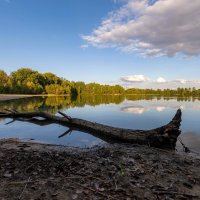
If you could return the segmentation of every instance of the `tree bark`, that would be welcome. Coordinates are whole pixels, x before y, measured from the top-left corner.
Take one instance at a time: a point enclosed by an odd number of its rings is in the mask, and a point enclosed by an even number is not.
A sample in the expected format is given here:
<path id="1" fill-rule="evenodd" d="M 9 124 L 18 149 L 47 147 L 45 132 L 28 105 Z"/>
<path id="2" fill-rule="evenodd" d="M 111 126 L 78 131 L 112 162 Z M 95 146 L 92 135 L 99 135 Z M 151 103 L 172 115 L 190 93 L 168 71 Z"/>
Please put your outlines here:
<path id="1" fill-rule="evenodd" d="M 11 109 L 4 112 L 0 112 L 0 118 L 11 118 L 14 120 L 27 120 L 32 123 L 40 125 L 46 125 L 52 123 L 58 123 L 63 125 L 69 127 L 68 131 L 60 136 L 61 137 L 65 135 L 71 131 L 75 129 L 80 131 L 89 133 L 95 136 L 107 141 L 111 141 L 127 143 L 135 143 L 147 145 L 158 148 L 175 149 L 177 139 L 181 132 L 179 129 L 181 124 L 181 117 L 182 113 L 180 109 L 178 109 L 175 115 L 171 121 L 167 124 L 158 128 L 153 129 L 149 130 L 134 130 L 130 129 L 118 128 L 89 121 L 77 118 L 73 118 L 61 112 L 58 113 L 63 116 L 62 117 L 50 114 L 46 112 L 19 112 L 15 110 Z M 39 117 L 43 118 L 43 120 L 37 118 Z"/>

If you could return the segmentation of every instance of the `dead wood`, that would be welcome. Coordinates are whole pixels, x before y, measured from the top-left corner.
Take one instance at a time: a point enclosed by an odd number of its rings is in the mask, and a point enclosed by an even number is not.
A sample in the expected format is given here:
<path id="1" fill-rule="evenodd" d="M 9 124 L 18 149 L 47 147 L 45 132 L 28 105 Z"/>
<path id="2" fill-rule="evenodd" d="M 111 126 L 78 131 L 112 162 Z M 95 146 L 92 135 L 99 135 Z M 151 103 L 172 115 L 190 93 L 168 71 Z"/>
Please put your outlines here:
<path id="1" fill-rule="evenodd" d="M 15 120 L 26 121 L 39 125 L 47 125 L 53 123 L 58 123 L 71 128 L 59 137 L 61 137 L 71 132 L 71 130 L 79 130 L 83 132 L 87 132 L 106 141 L 110 140 L 119 142 L 130 143 L 135 143 L 148 145 L 154 147 L 171 149 L 175 149 L 176 144 L 178 136 L 180 135 L 181 131 L 179 130 L 181 122 L 181 117 L 182 113 L 180 109 L 178 109 L 175 115 L 171 121 L 167 124 L 158 128 L 153 129 L 149 130 L 134 130 L 130 129 L 118 128 L 89 121 L 81 119 L 76 118 L 72 118 L 64 113 L 59 111 L 59 113 L 62 117 L 56 115 L 52 115 L 46 112 L 19 112 L 15 110 L 11 109 L 0 113 L 0 118 L 11 118 Z M 41 119 L 37 118 L 43 118 Z"/>

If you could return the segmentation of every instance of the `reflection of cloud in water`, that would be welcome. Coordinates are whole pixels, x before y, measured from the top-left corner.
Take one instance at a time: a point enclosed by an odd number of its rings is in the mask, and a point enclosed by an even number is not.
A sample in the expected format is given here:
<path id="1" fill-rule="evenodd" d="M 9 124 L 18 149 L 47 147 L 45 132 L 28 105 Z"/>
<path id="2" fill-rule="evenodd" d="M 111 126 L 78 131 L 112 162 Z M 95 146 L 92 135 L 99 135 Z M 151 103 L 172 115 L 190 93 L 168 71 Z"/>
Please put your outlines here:
<path id="1" fill-rule="evenodd" d="M 156 110 L 159 112 L 161 112 L 165 110 L 167 108 L 163 106 L 159 106 L 155 108 L 157 109 Z"/>
<path id="2" fill-rule="evenodd" d="M 125 107 L 121 108 L 122 111 L 131 113 L 140 114 L 141 114 L 148 110 L 148 109 L 141 106 L 136 107 L 138 106 L 131 106 L 129 107 Z"/>
<path id="3" fill-rule="evenodd" d="M 163 99 L 159 100 L 153 99 L 155 100 L 151 100 L 147 101 L 148 100 L 133 101 L 127 100 L 129 101 L 124 102 L 124 106 L 129 107 L 136 107 L 141 108 L 141 106 L 144 110 L 144 112 L 149 110 L 153 110 L 153 109 L 159 112 L 161 112 L 165 110 L 166 109 L 176 109 L 180 108 L 183 110 L 200 110 L 200 101 L 180 101 L 180 102 L 175 99 L 165 100 Z M 126 110 L 121 109 L 124 111 Z"/>
<path id="4" fill-rule="evenodd" d="M 182 105 L 179 107 L 183 110 L 186 108 L 184 107 L 186 106 Z"/>
<path id="5" fill-rule="evenodd" d="M 146 108 L 148 107 L 138 106 L 130 106 L 128 107 L 124 107 L 120 109 L 124 112 L 127 112 L 137 114 L 143 114 L 143 113 L 148 111 L 152 109 L 155 109 L 159 112 L 165 111 L 164 110 L 168 107 L 160 106 L 154 108 L 150 107 Z"/>

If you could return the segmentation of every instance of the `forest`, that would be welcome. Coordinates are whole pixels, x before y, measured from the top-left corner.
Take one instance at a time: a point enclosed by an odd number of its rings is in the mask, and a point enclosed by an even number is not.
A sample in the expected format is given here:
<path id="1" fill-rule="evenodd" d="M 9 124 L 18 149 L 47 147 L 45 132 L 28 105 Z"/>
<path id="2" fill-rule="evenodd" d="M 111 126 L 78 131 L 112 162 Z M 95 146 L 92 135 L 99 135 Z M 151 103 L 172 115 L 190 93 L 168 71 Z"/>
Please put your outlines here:
<path id="1" fill-rule="evenodd" d="M 67 80 L 67 79 L 59 77 L 51 72 L 43 73 L 33 70 L 29 68 L 21 68 L 12 72 L 8 75 L 4 70 L 0 70 L 0 94 L 43 94 L 66 95 L 75 95 L 73 96 L 90 94 L 99 95 L 144 95 L 167 96 L 200 96 L 200 89 L 192 88 L 188 88 L 166 89 L 146 89 L 132 88 L 126 89 L 119 85 L 104 85 L 96 83 L 89 83 L 87 84 L 81 81 L 76 82 Z"/>

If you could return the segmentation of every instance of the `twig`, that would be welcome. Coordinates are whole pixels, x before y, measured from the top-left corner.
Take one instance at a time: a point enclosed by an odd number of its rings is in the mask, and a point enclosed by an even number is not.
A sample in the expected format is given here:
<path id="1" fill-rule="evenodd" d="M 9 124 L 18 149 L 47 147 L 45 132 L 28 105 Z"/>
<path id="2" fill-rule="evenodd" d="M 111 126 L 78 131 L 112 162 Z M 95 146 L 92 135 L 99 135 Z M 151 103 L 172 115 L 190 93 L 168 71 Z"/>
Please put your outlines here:
<path id="1" fill-rule="evenodd" d="M 58 113 L 66 118 L 70 121 L 72 120 L 72 118 L 64 113 L 63 113 L 60 111 L 58 111 Z"/>
<path id="2" fill-rule="evenodd" d="M 57 137 L 60 138 L 66 135 L 71 133 L 72 131 L 72 129 L 70 127 L 68 130 L 59 136 Z"/>
<path id="3" fill-rule="evenodd" d="M 10 111 L 10 110 L 5 108 L 4 110 L 10 113 L 12 113 L 12 111 Z"/>
<path id="4" fill-rule="evenodd" d="M 19 200 L 20 200 L 24 192 L 25 191 L 30 180 L 30 176 L 28 180 L 28 181 L 25 185 L 18 199 Z"/>
<path id="5" fill-rule="evenodd" d="M 37 161 L 33 163 L 27 167 L 24 171 L 26 174 L 28 170 L 33 166 L 39 162 Z"/>
<path id="6" fill-rule="evenodd" d="M 4 124 L 7 125 L 8 125 L 16 121 L 14 120 L 16 119 L 14 119 L 6 123 Z"/>
<path id="7" fill-rule="evenodd" d="M 178 139 L 179 141 L 183 147 L 184 152 L 189 153 L 190 151 L 191 150 L 187 147 L 185 145 L 182 141 L 182 140 L 179 136 Z"/>
<path id="8" fill-rule="evenodd" d="M 57 179 L 61 177 L 56 177 L 53 179 L 43 179 L 33 180 L 29 181 L 31 180 L 25 181 L 19 181 L 13 182 L 5 183 L 5 185 L 20 184 L 34 183 L 38 182 L 42 182 L 46 181 L 49 182 L 47 181 L 54 182 L 61 181 Z M 71 177 L 62 176 L 64 180 L 65 179 L 81 179 L 84 177 L 80 176 L 69 176 Z"/>
<path id="9" fill-rule="evenodd" d="M 14 109 L 3 109 L 6 111 L 10 113 L 15 114 L 19 112 Z"/>
<path id="10" fill-rule="evenodd" d="M 10 109 L 16 113 L 20 113 L 15 109 Z"/>

